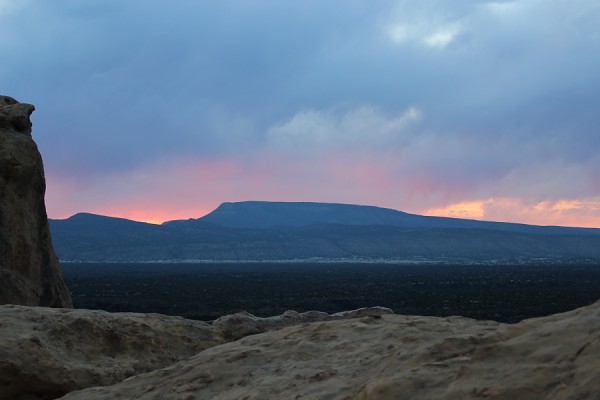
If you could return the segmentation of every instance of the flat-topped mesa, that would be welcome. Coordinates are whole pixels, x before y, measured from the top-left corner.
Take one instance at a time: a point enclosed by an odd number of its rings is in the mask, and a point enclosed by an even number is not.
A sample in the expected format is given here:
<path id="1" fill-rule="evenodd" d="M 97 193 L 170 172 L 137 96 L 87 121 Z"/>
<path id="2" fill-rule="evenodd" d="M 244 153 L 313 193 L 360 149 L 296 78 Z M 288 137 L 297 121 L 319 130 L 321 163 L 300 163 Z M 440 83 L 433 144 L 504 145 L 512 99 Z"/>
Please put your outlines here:
<path id="1" fill-rule="evenodd" d="M 55 307 L 72 307 L 72 301 L 63 280 L 59 263 L 52 246 L 44 199 L 46 187 L 42 159 L 37 147 L 31 136 L 31 123 L 29 117 L 35 108 L 33 105 L 20 103 L 10 97 L 0 95 L 0 304 L 10 304 L 35 305 Z"/>

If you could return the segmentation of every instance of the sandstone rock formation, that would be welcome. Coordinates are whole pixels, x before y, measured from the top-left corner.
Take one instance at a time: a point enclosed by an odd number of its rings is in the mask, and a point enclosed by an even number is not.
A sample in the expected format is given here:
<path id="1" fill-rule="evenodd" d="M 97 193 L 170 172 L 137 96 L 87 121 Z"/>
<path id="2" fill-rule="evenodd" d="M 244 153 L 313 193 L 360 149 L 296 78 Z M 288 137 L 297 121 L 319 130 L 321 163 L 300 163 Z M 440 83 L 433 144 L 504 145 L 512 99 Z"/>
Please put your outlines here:
<path id="1" fill-rule="evenodd" d="M 165 367 L 210 347 L 222 344 L 233 338 L 240 338 L 270 329 L 313 321 L 347 319 L 367 315 L 381 315 L 392 311 L 384 308 L 366 308 L 342 314 L 328 314 L 314 311 L 301 314 L 290 310 L 279 317 L 261 318 L 245 313 L 222 317 L 220 323 L 211 325 L 204 322 L 157 314 L 115 313 L 93 310 L 79 310 L 5 305 L 0 307 L 0 400 L 31 399 L 53 399 L 77 389 L 115 384 L 131 376 Z"/>
<path id="2" fill-rule="evenodd" d="M 36 145 L 31 136 L 31 123 L 29 118 L 34 109 L 33 105 L 19 103 L 10 97 L 0 96 L 0 304 L 40 305 L 54 307 L 72 307 L 69 293 L 64 283 L 57 258 L 52 247 L 44 201 L 45 181 L 42 159 Z"/>
<path id="3" fill-rule="evenodd" d="M 74 390 L 88 387 L 114 384 L 130 376 L 164 367 L 196 354 L 202 350 L 224 342 L 219 332 L 206 323 L 156 314 L 112 313 L 100 311 L 44 308 L 12 305 L 0 306 L 0 400 L 33 399 L 54 399 Z"/>
<path id="4" fill-rule="evenodd" d="M 246 336 L 264 332 L 268 330 L 276 329 L 308 322 L 325 321 L 354 318 L 358 318 L 368 316 L 377 317 L 387 314 L 394 314 L 391 309 L 383 307 L 371 307 L 337 313 L 330 315 L 324 312 L 315 311 L 311 311 L 300 313 L 290 310 L 279 316 L 267 317 L 266 318 L 258 317 L 246 312 L 242 312 L 224 316 L 219 318 L 212 323 L 217 328 L 222 332 L 224 337 L 229 340 L 236 340 Z"/>
<path id="5" fill-rule="evenodd" d="M 392 315 L 307 323 L 246 337 L 240 340 L 213 347 L 167 368 L 136 376 L 112 386 L 91 388 L 67 394 L 63 400 L 128 399 L 341 399 L 502 399 L 519 400 L 542 399 L 596 399 L 600 390 L 599 370 L 600 334 L 600 301 L 590 306 L 565 313 L 509 325 L 486 321 L 477 321 L 459 317 L 444 318 Z"/>

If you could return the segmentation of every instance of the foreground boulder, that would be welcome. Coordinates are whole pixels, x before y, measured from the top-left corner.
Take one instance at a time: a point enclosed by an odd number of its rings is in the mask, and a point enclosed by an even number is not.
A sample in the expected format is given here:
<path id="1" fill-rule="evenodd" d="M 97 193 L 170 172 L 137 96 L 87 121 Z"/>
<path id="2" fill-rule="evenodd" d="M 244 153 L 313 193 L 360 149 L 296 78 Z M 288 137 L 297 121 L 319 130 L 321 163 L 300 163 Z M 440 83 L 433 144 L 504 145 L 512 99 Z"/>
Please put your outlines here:
<path id="1" fill-rule="evenodd" d="M 0 96 L 0 304 L 10 304 L 36 305 L 55 307 L 71 307 L 72 303 L 69 293 L 64 283 L 57 258 L 52 247 L 44 201 L 45 181 L 42 159 L 36 145 L 31 136 L 31 123 L 29 118 L 34 109 L 32 105 L 19 103 L 10 97 Z"/>
<path id="2" fill-rule="evenodd" d="M 459 317 L 443 318 L 393 315 L 368 316 L 360 318 L 307 323 L 249 336 L 237 341 L 213 347 L 167 368 L 136 376 L 112 386 L 91 388 L 68 394 L 62 400 L 129 399 L 348 399 L 502 399 L 519 400 L 542 399 L 596 399 L 600 390 L 600 382 L 598 378 L 600 345 L 600 302 L 571 312 L 525 321 L 513 326 L 489 321 L 477 321 Z"/>
<path id="3" fill-rule="evenodd" d="M 185 358 L 192 356 L 204 349 L 223 343 L 220 332 L 215 330 L 207 323 L 156 314 L 112 313 L 101 311 L 62 309 L 5 305 L 0 307 L 0 400 L 33 399 L 54 399 L 74 390 L 94 386 L 110 385 L 121 381 L 130 376 L 165 367 Z"/>

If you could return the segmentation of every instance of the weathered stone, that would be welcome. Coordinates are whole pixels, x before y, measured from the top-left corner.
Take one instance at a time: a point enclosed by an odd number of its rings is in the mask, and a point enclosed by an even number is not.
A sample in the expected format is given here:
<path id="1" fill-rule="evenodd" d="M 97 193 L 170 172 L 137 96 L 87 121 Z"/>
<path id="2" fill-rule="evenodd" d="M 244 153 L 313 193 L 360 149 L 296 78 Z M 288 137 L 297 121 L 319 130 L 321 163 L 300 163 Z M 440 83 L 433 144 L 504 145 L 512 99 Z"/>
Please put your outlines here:
<path id="1" fill-rule="evenodd" d="M 45 188 L 45 179 L 41 156 L 31 136 L 31 123 L 29 117 L 34 110 L 34 105 L 22 104 L 7 96 L 0 96 L 0 304 L 40 305 L 54 307 L 71 307 L 72 303 L 69 293 L 64 283 L 57 258 L 52 247 L 44 200 Z"/>
<path id="2" fill-rule="evenodd" d="M 394 314 L 391 309 L 383 307 L 370 307 L 350 311 L 342 312 L 330 315 L 324 312 L 312 311 L 301 313 L 291 310 L 289 310 L 278 316 L 266 317 L 257 317 L 245 311 L 217 318 L 212 325 L 218 328 L 223 332 L 224 337 L 230 340 L 236 340 L 247 336 L 264 332 L 268 330 L 277 329 L 302 323 L 366 317 L 379 317 L 386 314 Z"/>
<path id="3" fill-rule="evenodd" d="M 117 383 L 130 376 L 164 367 L 223 342 L 220 332 L 204 322 L 156 314 L 120 313 L 111 313 L 95 310 L 58 309 L 12 305 L 0 306 L 0 400 L 54 399 L 76 389 Z"/>
<path id="4" fill-rule="evenodd" d="M 390 314 L 394 314 L 393 310 L 386 307 L 375 306 L 377 307 L 367 307 L 361 308 L 354 310 L 346 311 L 335 313 L 331 315 L 332 319 L 343 319 L 354 318 L 371 317 L 375 317 L 375 318 Z"/>
<path id="5" fill-rule="evenodd" d="M 598 377 L 600 342 L 600 302 L 593 305 L 566 313 L 525 321 L 515 325 L 457 317 L 443 318 L 381 314 L 380 318 L 364 317 L 301 324 L 268 331 L 207 349 L 170 367 L 133 377 L 113 386 L 91 388 L 68 394 L 63 400 L 135 399 L 139 400 L 216 399 L 404 399 L 419 400 L 442 399 L 450 400 L 467 399 L 523 400 L 538 399 L 597 399 L 600 392 L 600 381 Z"/>
<path id="6" fill-rule="evenodd" d="M 0 96 L 0 130 L 18 132 L 26 135 L 31 136 L 31 129 L 32 125 L 30 120 L 30 116 L 35 109 L 34 105 L 19 102 L 12 98 L 7 96 Z"/>

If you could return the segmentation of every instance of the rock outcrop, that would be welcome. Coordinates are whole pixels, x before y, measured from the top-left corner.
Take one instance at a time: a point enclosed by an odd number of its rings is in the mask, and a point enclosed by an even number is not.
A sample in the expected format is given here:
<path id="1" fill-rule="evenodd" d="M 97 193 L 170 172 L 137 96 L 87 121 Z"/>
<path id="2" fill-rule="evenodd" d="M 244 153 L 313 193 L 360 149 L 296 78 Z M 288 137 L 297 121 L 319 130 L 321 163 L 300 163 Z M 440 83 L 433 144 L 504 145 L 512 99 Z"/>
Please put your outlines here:
<path id="1" fill-rule="evenodd" d="M 287 398 L 310 399 L 503 399 L 518 400 L 541 399 L 593 399 L 600 390 L 598 353 L 600 349 L 600 302 L 570 312 L 524 321 L 513 325 L 455 317 L 444 318 L 396 315 L 383 308 L 362 309 L 338 314 L 287 312 L 278 317 L 260 318 L 244 313 L 225 317 L 211 324 L 155 314 L 121 313 L 8 305 L 0 306 L 0 399 L 52 399 L 63 395 L 66 400 L 125 399 L 276 399 Z"/>
<path id="2" fill-rule="evenodd" d="M 0 96 L 0 304 L 8 304 L 37 305 L 53 307 L 71 307 L 72 303 L 69 293 L 64 283 L 57 258 L 52 247 L 44 200 L 45 180 L 42 159 L 36 145 L 31 136 L 30 114 L 35 110 L 33 105 L 20 103 L 10 97 Z"/>
<path id="3" fill-rule="evenodd" d="M 358 318 L 367 316 L 378 317 L 387 314 L 394 314 L 391 309 L 383 307 L 369 307 L 355 310 L 337 313 L 331 315 L 324 312 L 314 311 L 310 311 L 301 313 L 291 310 L 286 311 L 283 315 L 268 317 L 258 317 L 246 312 L 241 312 L 221 317 L 214 321 L 212 325 L 220 330 L 225 338 L 229 340 L 236 340 L 251 335 L 261 333 L 266 331 L 309 322 L 328 321 L 343 319 Z"/>
<path id="4" fill-rule="evenodd" d="M 130 376 L 166 367 L 178 361 L 196 354 L 202 350 L 224 342 L 221 333 L 204 322 L 156 314 L 112 313 L 101 311 L 65 309 L 5 305 L 0 307 L 0 400 L 54 399 L 74 390 L 90 387 L 115 384 Z"/>
<path id="5" fill-rule="evenodd" d="M 69 394 L 62 400 L 137 399 L 303 399 L 496 399 L 524 400 L 537 399 L 595 399 L 600 391 L 600 382 L 598 378 L 600 343 L 600 301 L 590 306 L 562 314 L 525 321 L 513 326 L 489 321 L 477 321 L 459 317 L 444 318 L 391 315 L 306 323 L 246 337 L 240 340 L 213 347 L 167 368 L 136 376 L 112 386 L 91 388 Z"/>
<path id="6" fill-rule="evenodd" d="M 53 399 L 75 390 L 96 386 L 104 386 L 117 383 L 131 376 L 165 367 L 214 346 L 236 339 L 261 332 L 309 322 L 355 318 L 367 315 L 381 315 L 393 312 L 384 308 L 365 308 L 346 313 L 331 315 L 317 311 L 302 313 L 288 311 L 281 316 L 266 318 L 256 317 L 246 312 L 223 317 L 211 325 L 204 322 L 156 314 L 124 313 L 112 313 L 96 310 L 81 310 L 5 305 L 0 307 L 0 400 Z"/>

